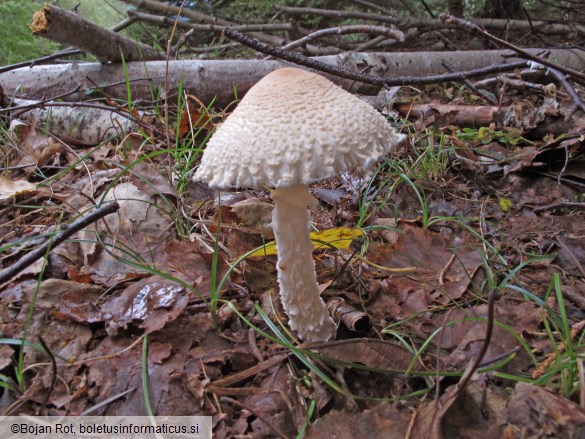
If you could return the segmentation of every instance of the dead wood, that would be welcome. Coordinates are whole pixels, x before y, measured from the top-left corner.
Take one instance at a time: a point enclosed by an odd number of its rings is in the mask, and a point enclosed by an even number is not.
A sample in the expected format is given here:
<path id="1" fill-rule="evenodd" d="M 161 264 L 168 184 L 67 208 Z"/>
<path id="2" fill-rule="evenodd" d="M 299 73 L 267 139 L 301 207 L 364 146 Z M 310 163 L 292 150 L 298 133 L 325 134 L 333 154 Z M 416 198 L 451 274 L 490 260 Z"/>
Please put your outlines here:
<path id="1" fill-rule="evenodd" d="M 520 31 L 529 32 L 536 32 L 545 35 L 559 35 L 575 33 L 585 34 L 585 26 L 578 23 L 556 23 L 539 20 L 530 21 L 524 20 L 488 19 L 474 19 L 473 22 L 487 29 L 494 30 Z"/>
<path id="2" fill-rule="evenodd" d="M 458 81 L 474 77 L 482 76 L 497 72 L 510 71 L 512 67 L 503 63 L 464 71 L 460 71 L 439 75 L 432 75 L 422 76 L 414 74 L 409 76 L 382 77 L 345 68 L 331 65 L 316 59 L 309 58 L 297 53 L 280 49 L 251 38 L 230 28 L 226 28 L 224 32 L 226 36 L 258 51 L 292 63 L 333 75 L 351 80 L 384 87 L 411 85 L 420 85 L 448 81 Z M 520 57 L 535 61 L 537 66 L 544 65 L 555 67 L 564 72 L 574 72 L 574 70 L 552 64 L 539 53 L 533 54 L 529 51 L 507 44 L 507 46 L 520 53 Z M 421 52 L 420 56 L 427 55 L 431 58 L 433 51 L 429 54 Z M 448 60 L 442 59 L 442 65 L 450 64 Z M 528 66 L 527 62 L 525 64 L 513 68 Z M 506 53 L 504 57 L 514 56 Z M 546 51 L 546 56 L 550 55 L 550 51 Z"/>
<path id="3" fill-rule="evenodd" d="M 170 14 L 188 18 L 194 23 L 199 24 L 209 24 L 219 26 L 235 26 L 236 24 L 232 22 L 197 12 L 193 10 L 169 5 L 162 2 L 150 0 L 123 0 L 124 2 L 143 8 L 151 10 Z M 285 39 L 258 32 L 252 32 L 250 35 L 259 40 L 269 44 L 281 46 L 286 43 Z"/>
<path id="4" fill-rule="evenodd" d="M 283 13 L 290 15 L 313 15 L 343 19 L 356 19 L 381 22 L 386 23 L 393 24 L 404 30 L 417 28 L 422 31 L 428 31 L 442 29 L 450 26 L 438 19 L 429 18 L 411 17 L 403 17 L 386 13 L 382 14 L 370 13 L 359 11 L 337 10 L 333 10 L 314 8 L 294 7 L 274 5 L 274 8 L 282 14 Z M 487 29 L 496 30 L 531 32 L 538 32 L 544 35 L 557 34 L 567 34 L 576 33 L 585 34 L 585 26 L 577 23 L 555 23 L 539 20 L 532 21 L 522 20 L 492 19 L 473 19 L 472 22 Z"/>
<path id="5" fill-rule="evenodd" d="M 36 65 L 45 64 L 56 59 L 69 57 L 77 55 L 83 55 L 84 51 L 74 48 L 67 48 L 67 49 L 48 55 L 22 62 L 0 67 L 0 73 L 16 69 L 22 67 L 31 67 Z M 126 18 L 119 23 L 111 28 L 110 30 L 117 33 L 126 28 L 136 21 L 132 18 Z"/>
<path id="6" fill-rule="evenodd" d="M 176 25 L 181 28 L 192 29 L 198 32 L 205 32 L 220 33 L 225 29 L 225 25 L 209 24 L 197 24 L 174 19 L 166 16 L 145 13 L 132 10 L 126 11 L 130 17 L 140 21 L 144 21 L 153 24 L 171 27 Z M 241 32 L 259 32 L 290 31 L 296 28 L 295 23 L 267 23 L 263 24 L 247 24 L 239 26 L 234 26 L 234 28 Z"/>
<path id="7" fill-rule="evenodd" d="M 381 22 L 395 25 L 400 23 L 403 19 L 384 14 L 376 14 L 357 11 L 330 10 L 306 7 L 292 7 L 277 5 L 273 5 L 274 9 L 281 13 L 286 13 L 292 15 L 314 15 L 332 17 L 343 19 L 350 18 L 355 18 L 363 20 L 368 20 Z"/>
<path id="8" fill-rule="evenodd" d="M 298 40 L 292 42 L 282 47 L 282 49 L 290 50 L 303 45 L 310 41 L 326 36 L 333 35 L 352 34 L 359 33 L 376 34 L 397 41 L 404 41 L 404 34 L 397 30 L 381 26 L 365 25 L 349 25 L 347 26 L 341 26 L 333 28 L 323 29 L 313 32 Z"/>
<path id="9" fill-rule="evenodd" d="M 67 102 L 41 103 L 37 101 L 15 100 L 16 105 L 32 108 L 16 115 L 20 120 L 34 120 L 38 126 L 46 126 L 51 133 L 67 143 L 86 146 L 96 145 L 108 138 L 118 136 L 122 137 L 127 134 L 136 130 L 139 124 L 135 122 L 135 117 L 127 113 L 123 113 L 115 108 L 110 108 L 104 105 L 94 104 L 89 108 L 85 102 L 79 105 Z"/>
<path id="10" fill-rule="evenodd" d="M 464 105 L 430 104 L 399 104 L 394 107 L 401 115 L 410 119 L 416 119 L 420 120 L 432 118 L 435 119 L 439 118 L 451 124 L 463 127 L 477 127 L 488 126 L 497 119 L 496 115 L 498 111 L 498 106 Z"/>
<path id="11" fill-rule="evenodd" d="M 541 57 L 534 55 L 527 50 L 514 45 L 502 39 L 490 34 L 482 29 L 476 24 L 469 21 L 460 19 L 446 14 L 441 14 L 440 19 L 446 23 L 462 27 L 470 30 L 494 42 L 500 46 L 508 48 L 519 54 L 521 58 L 533 61 L 547 67 L 555 69 L 565 74 L 570 75 L 583 81 L 585 81 L 585 75 L 579 71 L 574 69 L 568 68 L 566 66 L 557 64 Z"/>
<path id="12" fill-rule="evenodd" d="M 29 99 L 44 99 L 70 93 L 62 98 L 68 101 L 82 101 L 90 96 L 89 91 L 99 91 L 116 98 L 127 99 L 127 89 L 122 66 L 118 64 L 81 63 L 77 64 L 42 66 L 18 69 L 0 74 L 0 82 L 6 94 Z M 194 95 L 207 104 L 215 100 L 216 105 L 225 106 L 234 100 L 234 88 L 240 97 L 256 82 L 271 71 L 289 64 L 280 61 L 266 60 L 176 60 L 168 63 L 168 93 L 171 98 L 176 96 L 181 83 L 187 92 Z M 507 51 L 469 51 L 465 52 L 369 53 L 352 53 L 312 58 L 335 67 L 341 67 L 356 72 L 364 71 L 376 78 L 393 78 L 406 75 L 417 75 L 414 79 L 429 75 L 439 74 L 445 71 L 442 62 L 446 61 L 462 71 L 475 69 L 500 62 Z M 153 94 L 161 96 L 165 94 L 165 78 L 167 63 L 163 61 L 151 61 L 145 63 L 137 62 L 126 63 L 132 100 L 150 101 Z M 551 54 L 557 62 L 574 69 L 582 69 L 585 65 L 585 53 L 567 49 L 554 49 Z M 351 92 L 367 95 L 376 95 L 380 87 L 331 76 L 332 80 Z M 540 53 L 539 49 L 530 49 L 531 53 Z"/>
<path id="13" fill-rule="evenodd" d="M 196 24 L 174 19 L 169 17 L 144 13 L 130 10 L 127 15 L 137 20 L 143 21 L 160 26 L 174 27 L 175 23 L 177 27 L 188 29 L 198 33 L 221 34 L 225 28 L 225 25 L 209 24 Z M 293 23 L 268 23 L 266 24 L 256 24 L 234 25 L 233 28 L 240 32 L 250 33 L 253 34 L 259 31 L 264 32 L 287 31 L 299 31 L 298 27 Z M 339 53 L 341 50 L 335 47 L 325 48 L 312 45 L 305 45 L 304 52 L 313 56 L 335 54 Z M 217 50 L 216 47 L 211 50 Z"/>
<path id="14" fill-rule="evenodd" d="M 579 132 L 585 129 L 585 117 L 575 117 L 567 120 L 561 117 L 548 116 L 535 126 L 526 126 L 527 113 L 520 113 L 516 107 L 507 107 L 472 105 L 424 104 L 410 104 L 402 103 L 393 107 L 401 115 L 410 119 L 421 120 L 425 125 L 425 120 L 443 126 L 450 125 L 475 128 L 484 127 L 494 124 L 497 129 L 511 126 L 530 132 L 535 138 L 541 138 L 548 134 L 558 135 Z"/>
<path id="15" fill-rule="evenodd" d="M 64 10 L 53 5 L 47 4 L 34 15 L 31 29 L 34 35 L 38 35 L 53 41 L 70 45 L 78 48 L 84 52 L 92 54 L 101 62 L 117 62 L 123 59 L 127 61 L 163 59 L 163 55 L 153 48 L 96 25 L 86 20 L 78 14 Z"/>
<path id="16" fill-rule="evenodd" d="M 352 0 L 352 2 L 359 5 L 364 6 L 370 9 L 375 10 L 384 14 L 391 15 L 397 15 L 397 11 L 394 9 L 389 9 L 375 3 L 364 0 Z M 409 14 L 415 15 L 416 11 L 406 2 L 401 2 L 405 7 L 411 13 Z"/>

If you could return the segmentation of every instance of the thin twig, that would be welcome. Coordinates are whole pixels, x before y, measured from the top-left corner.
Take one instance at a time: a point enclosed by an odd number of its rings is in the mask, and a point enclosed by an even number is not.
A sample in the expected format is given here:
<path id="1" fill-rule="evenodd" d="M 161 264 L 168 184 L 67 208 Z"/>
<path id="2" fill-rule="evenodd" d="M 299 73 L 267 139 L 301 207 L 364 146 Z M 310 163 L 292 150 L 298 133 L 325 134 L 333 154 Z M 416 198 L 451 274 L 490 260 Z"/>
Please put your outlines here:
<path id="1" fill-rule="evenodd" d="M 494 95 L 485 90 L 479 88 L 469 80 L 465 79 L 463 81 L 466 86 L 471 90 L 481 95 L 486 101 L 492 105 L 497 105 L 497 100 Z M 456 71 L 455 67 L 444 59 L 441 64 L 450 72 Z"/>
<path id="2" fill-rule="evenodd" d="M 283 50 L 290 50 L 300 46 L 310 41 L 330 35 L 339 35 L 361 33 L 374 34 L 383 36 L 400 41 L 404 41 L 404 34 L 398 30 L 389 28 L 383 26 L 363 25 L 350 25 L 346 26 L 342 26 L 323 29 L 313 32 L 280 48 Z"/>
<path id="3" fill-rule="evenodd" d="M 575 202 L 563 201 L 561 202 L 555 203 L 535 208 L 533 211 L 534 213 L 538 213 L 551 210 L 555 210 L 563 208 L 569 208 L 574 209 L 585 210 L 585 203 L 579 202 Z"/>
<path id="4" fill-rule="evenodd" d="M 136 390 L 136 387 L 131 387 L 131 388 L 122 392 L 105 399 L 105 400 L 101 401 L 95 405 L 88 408 L 83 412 L 82 412 L 80 416 L 87 416 L 102 408 L 107 406 L 111 403 L 115 401 Z"/>
<path id="5" fill-rule="evenodd" d="M 57 380 L 57 365 L 56 360 L 54 355 L 42 337 L 39 334 L 38 339 L 42 347 L 46 353 L 49 357 L 51 362 L 51 366 L 52 374 L 50 386 L 44 399 L 39 409 L 37 414 L 42 414 L 43 411 L 49 399 L 55 388 Z"/>
<path id="6" fill-rule="evenodd" d="M 368 41 L 361 44 L 356 47 L 355 50 L 357 52 L 362 52 L 367 50 L 387 40 L 388 39 L 384 36 L 377 36 Z"/>
<path id="7" fill-rule="evenodd" d="M 375 14 L 355 11 L 332 10 L 304 7 L 292 7 L 277 5 L 273 5 L 274 9 L 280 12 L 293 15 L 307 14 L 314 15 L 341 18 L 339 19 L 354 18 L 377 21 L 394 24 L 400 23 L 401 19 L 383 14 Z"/>
<path id="8" fill-rule="evenodd" d="M 465 371 L 457 386 L 458 393 L 463 391 L 463 390 L 469 382 L 474 372 L 479 368 L 491 342 L 491 338 L 493 333 L 495 308 L 495 302 L 497 298 L 499 298 L 498 290 L 494 289 L 490 291 L 488 298 L 488 310 L 486 321 L 487 324 L 485 334 L 484 340 L 479 352 L 470 366 Z"/>
<path id="9" fill-rule="evenodd" d="M 176 43 L 172 46 L 171 51 L 171 53 L 173 57 L 177 57 L 179 51 L 182 46 L 184 46 L 193 35 L 195 31 L 191 29 L 186 32 L 182 34 L 181 34 Z"/>
<path id="10" fill-rule="evenodd" d="M 89 225 L 110 214 L 116 212 L 119 208 L 118 202 L 112 202 L 97 209 L 67 225 L 62 225 L 65 229 L 55 234 L 54 237 L 48 239 L 45 243 L 28 253 L 15 263 L 9 267 L 0 272 L 0 284 L 4 283 L 45 255 L 46 253 L 62 243 L 76 233 Z"/>
<path id="11" fill-rule="evenodd" d="M 388 9 L 374 3 L 370 2 L 366 0 L 352 0 L 352 2 L 375 10 L 383 14 L 390 15 L 398 15 L 397 11 Z M 412 9 L 411 12 L 413 12 Z"/>
<path id="12" fill-rule="evenodd" d="M 5 66 L 0 68 L 0 73 L 3 73 L 20 68 L 27 67 L 33 67 L 39 64 L 57 59 L 68 56 L 73 56 L 77 55 L 84 54 L 84 52 L 78 49 L 71 49 L 62 51 L 49 55 L 34 59 Z"/>
<path id="13" fill-rule="evenodd" d="M 162 26 L 175 26 L 175 22 L 178 27 L 190 29 L 196 32 L 222 32 L 226 25 L 214 24 L 201 24 L 184 21 L 177 21 L 173 18 L 159 15 L 149 14 L 133 10 L 129 10 L 128 15 L 138 20 L 156 24 Z M 295 27 L 293 23 L 270 23 L 266 24 L 251 24 L 236 26 L 232 27 L 242 32 L 258 32 L 291 31 Z"/>

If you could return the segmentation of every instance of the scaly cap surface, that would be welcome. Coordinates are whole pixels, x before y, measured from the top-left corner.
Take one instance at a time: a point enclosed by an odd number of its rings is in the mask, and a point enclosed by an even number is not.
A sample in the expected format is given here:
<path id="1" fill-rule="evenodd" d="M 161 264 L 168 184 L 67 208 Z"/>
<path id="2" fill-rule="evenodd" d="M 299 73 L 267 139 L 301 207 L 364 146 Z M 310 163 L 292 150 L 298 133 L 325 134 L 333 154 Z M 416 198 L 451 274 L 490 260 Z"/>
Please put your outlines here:
<path id="1" fill-rule="evenodd" d="M 267 75 L 250 89 L 234 111 L 218 128 L 208 143 L 194 180 L 208 183 L 213 188 L 250 187 L 268 186 L 274 188 L 283 188 L 298 184 L 307 184 L 333 176 L 356 167 L 367 168 L 379 160 L 405 137 L 396 132 L 383 116 L 367 103 L 347 92 L 322 76 L 296 68 L 282 68 Z"/>

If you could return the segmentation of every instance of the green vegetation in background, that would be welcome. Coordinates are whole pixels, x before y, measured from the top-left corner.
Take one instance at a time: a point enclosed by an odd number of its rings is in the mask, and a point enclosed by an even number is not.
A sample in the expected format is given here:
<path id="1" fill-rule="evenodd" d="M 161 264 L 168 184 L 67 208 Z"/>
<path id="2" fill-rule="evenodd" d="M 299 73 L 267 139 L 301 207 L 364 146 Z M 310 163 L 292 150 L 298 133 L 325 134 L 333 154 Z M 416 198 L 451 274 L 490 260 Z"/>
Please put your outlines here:
<path id="1" fill-rule="evenodd" d="M 86 19 L 96 24 L 105 28 L 110 28 L 122 21 L 126 16 L 126 4 L 119 0 L 57 0 L 53 3 L 59 7 L 66 10 L 71 10 L 78 5 L 77 9 L 78 13 Z"/>
<path id="2" fill-rule="evenodd" d="M 10 17 L 10 19 L 5 19 L 0 27 L 0 65 L 6 65 L 28 60 L 53 52 L 57 49 L 58 45 L 45 39 L 34 37 L 29 29 L 28 24 L 32 21 L 32 17 L 35 11 L 39 10 L 42 5 L 35 2 L 16 0 L 0 0 L 0 17 Z"/>
<path id="3" fill-rule="evenodd" d="M 59 45 L 44 38 L 33 36 L 29 27 L 34 13 L 43 7 L 45 1 L 0 0 L 0 17 L 10 17 L 10 19 L 2 20 L 2 26 L 0 26 L 0 65 L 6 65 L 29 60 L 53 53 L 60 49 Z M 108 28 L 113 26 L 122 20 L 125 15 L 126 4 L 119 0 L 57 0 L 55 5 L 69 11 L 79 4 L 78 11 L 83 17 L 101 26 Z"/>

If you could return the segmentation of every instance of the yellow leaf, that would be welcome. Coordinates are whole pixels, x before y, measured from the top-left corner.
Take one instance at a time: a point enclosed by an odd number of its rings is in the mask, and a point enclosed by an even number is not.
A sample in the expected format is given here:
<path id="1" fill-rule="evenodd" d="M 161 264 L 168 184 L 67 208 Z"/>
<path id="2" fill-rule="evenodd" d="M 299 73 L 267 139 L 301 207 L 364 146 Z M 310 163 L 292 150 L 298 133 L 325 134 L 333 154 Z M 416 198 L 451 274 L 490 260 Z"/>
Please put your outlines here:
<path id="1" fill-rule="evenodd" d="M 249 257 L 253 257 L 266 256 L 273 255 L 277 254 L 276 245 L 275 246 L 275 241 L 270 241 L 263 246 L 259 247 L 247 256 Z"/>
<path id="2" fill-rule="evenodd" d="M 314 246 L 314 250 L 327 247 L 345 250 L 349 249 L 349 247 L 352 241 L 357 238 L 363 236 L 364 232 L 360 229 L 352 229 L 341 227 L 311 233 L 310 236 Z"/>
<path id="3" fill-rule="evenodd" d="M 313 243 L 313 250 L 324 248 L 334 248 L 343 250 L 347 250 L 354 239 L 363 236 L 363 231 L 359 229 L 353 229 L 340 227 L 325 230 L 318 232 L 312 232 L 310 236 Z M 263 246 L 258 248 L 248 255 L 248 257 L 256 257 L 261 256 L 276 255 L 277 251 L 275 241 L 271 241 Z"/>
<path id="4" fill-rule="evenodd" d="M 502 211 L 504 212 L 508 212 L 510 208 L 511 208 L 513 204 L 513 200 L 509 198 L 505 197 L 501 197 L 500 199 L 499 197 L 499 205 Z"/>

